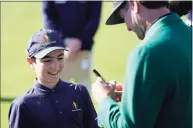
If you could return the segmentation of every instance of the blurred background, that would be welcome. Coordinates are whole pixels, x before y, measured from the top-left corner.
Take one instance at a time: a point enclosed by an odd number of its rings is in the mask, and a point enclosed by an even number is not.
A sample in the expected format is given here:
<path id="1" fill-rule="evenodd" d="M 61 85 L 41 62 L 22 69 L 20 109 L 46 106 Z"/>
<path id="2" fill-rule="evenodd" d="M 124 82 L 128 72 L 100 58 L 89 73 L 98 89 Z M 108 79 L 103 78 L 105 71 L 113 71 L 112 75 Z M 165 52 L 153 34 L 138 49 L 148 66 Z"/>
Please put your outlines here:
<path id="1" fill-rule="evenodd" d="M 1 2 L 1 128 L 8 128 L 8 112 L 11 102 L 7 101 L 6 98 L 14 98 L 22 94 L 26 91 L 33 86 L 33 82 L 35 74 L 27 63 L 26 58 L 26 53 L 25 51 L 27 42 L 32 33 L 37 30 L 43 28 L 42 16 L 41 11 L 41 2 Z M 99 28 L 95 37 L 95 44 L 93 50 L 94 58 L 93 67 L 99 70 L 106 80 L 115 80 L 119 82 L 124 82 L 124 77 L 126 64 L 129 53 L 139 42 L 138 38 L 136 36 L 133 32 L 128 32 L 125 24 L 109 26 L 105 26 L 105 21 L 111 11 L 112 6 L 112 2 L 103 2 L 101 19 Z M 96 78 L 93 74 L 93 82 Z M 95 102 L 95 106 L 97 110 L 97 106 Z"/>

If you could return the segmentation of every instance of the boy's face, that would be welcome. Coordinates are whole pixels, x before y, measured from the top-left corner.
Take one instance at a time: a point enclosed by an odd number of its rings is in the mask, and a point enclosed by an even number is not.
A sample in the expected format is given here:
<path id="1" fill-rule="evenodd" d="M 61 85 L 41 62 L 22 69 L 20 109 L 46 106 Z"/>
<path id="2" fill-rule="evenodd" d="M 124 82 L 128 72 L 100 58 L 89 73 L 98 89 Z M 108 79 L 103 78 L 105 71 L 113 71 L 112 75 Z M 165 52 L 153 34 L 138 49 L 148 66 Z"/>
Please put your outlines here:
<path id="1" fill-rule="evenodd" d="M 53 85 L 57 84 L 60 78 L 60 76 L 64 66 L 64 50 L 55 50 L 46 55 L 44 58 L 40 59 L 34 59 L 36 60 L 32 61 L 32 64 L 31 64 L 34 69 L 36 73 L 37 78 L 40 83 L 44 85 Z"/>

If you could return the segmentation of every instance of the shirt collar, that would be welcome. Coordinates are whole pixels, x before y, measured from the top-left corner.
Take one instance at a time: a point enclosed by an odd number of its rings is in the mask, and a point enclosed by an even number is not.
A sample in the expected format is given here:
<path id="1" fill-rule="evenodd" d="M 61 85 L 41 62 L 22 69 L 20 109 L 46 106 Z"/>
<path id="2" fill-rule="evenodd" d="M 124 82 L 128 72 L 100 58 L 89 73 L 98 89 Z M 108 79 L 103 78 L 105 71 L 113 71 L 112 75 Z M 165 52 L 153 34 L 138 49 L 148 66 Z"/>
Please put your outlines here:
<path id="1" fill-rule="evenodd" d="M 167 14 L 162 16 L 155 20 L 146 32 L 146 34 L 144 40 L 148 39 L 153 35 L 157 33 L 158 30 L 159 32 L 160 28 L 163 28 L 161 27 L 166 26 L 177 23 L 178 22 L 183 22 L 182 20 L 177 13 L 175 13 L 171 12 L 173 13 L 169 13 Z"/>
<path id="2" fill-rule="evenodd" d="M 34 88 L 42 92 L 53 92 L 59 90 L 62 86 L 62 80 L 59 80 L 55 87 L 51 89 L 43 85 L 38 82 L 37 77 L 34 81 Z"/>
<path id="3" fill-rule="evenodd" d="M 151 25 L 150 24 L 149 28 L 155 24 L 153 23 L 155 23 L 160 19 L 166 16 L 168 16 L 172 14 L 173 14 L 173 12 L 169 12 L 171 13 L 168 13 L 162 16 L 157 18 L 157 19 L 153 21 Z"/>

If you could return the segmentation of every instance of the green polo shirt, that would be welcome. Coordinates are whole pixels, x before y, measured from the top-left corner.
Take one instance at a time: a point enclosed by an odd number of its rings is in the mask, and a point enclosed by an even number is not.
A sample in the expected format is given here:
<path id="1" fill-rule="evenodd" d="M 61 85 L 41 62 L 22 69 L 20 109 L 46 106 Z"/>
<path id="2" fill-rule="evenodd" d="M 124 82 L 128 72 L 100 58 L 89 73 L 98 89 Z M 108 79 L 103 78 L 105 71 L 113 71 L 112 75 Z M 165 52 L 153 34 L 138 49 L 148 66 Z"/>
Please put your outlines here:
<path id="1" fill-rule="evenodd" d="M 105 98 L 99 103 L 98 116 L 98 123 L 105 128 L 192 128 L 192 61 L 192 39 L 192 31 L 190 27 L 185 24 L 177 14 L 173 13 L 160 18 L 152 25 L 146 33 L 145 39 L 132 51 L 128 59 L 122 98 L 122 102 L 118 104 L 110 98 Z"/>

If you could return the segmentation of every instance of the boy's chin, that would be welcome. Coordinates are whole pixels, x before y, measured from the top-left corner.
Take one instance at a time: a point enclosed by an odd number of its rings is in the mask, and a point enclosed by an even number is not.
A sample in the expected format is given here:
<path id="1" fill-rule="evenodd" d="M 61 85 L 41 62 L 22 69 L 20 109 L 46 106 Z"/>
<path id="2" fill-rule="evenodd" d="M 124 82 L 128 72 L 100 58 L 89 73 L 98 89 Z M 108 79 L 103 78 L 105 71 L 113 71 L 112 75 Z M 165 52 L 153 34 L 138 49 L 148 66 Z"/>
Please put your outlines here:
<path id="1" fill-rule="evenodd" d="M 50 83 L 57 83 L 59 81 L 60 77 L 56 77 L 54 78 L 52 77 L 46 80 Z"/>

